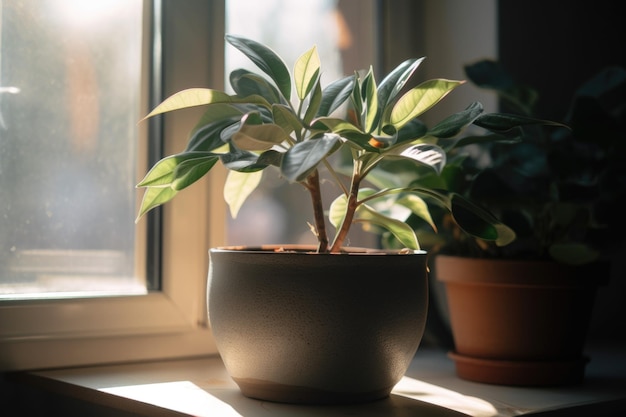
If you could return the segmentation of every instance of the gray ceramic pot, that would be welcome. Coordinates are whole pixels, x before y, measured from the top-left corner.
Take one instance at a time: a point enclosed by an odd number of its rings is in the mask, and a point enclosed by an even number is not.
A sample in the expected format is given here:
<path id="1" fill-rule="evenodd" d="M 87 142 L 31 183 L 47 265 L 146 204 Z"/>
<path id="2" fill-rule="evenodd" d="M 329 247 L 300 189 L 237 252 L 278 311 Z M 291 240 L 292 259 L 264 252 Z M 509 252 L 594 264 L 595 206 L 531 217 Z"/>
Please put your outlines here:
<path id="1" fill-rule="evenodd" d="M 389 252 L 381 253 L 318 254 L 283 246 L 287 251 L 277 253 L 266 246 L 262 248 L 238 247 L 211 249 L 208 282 L 208 302 L 209 320 L 219 352 L 229 373 L 245 396 L 278 402 L 327 404 L 364 402 L 386 397 L 405 373 L 420 343 L 425 327 L 428 301 L 426 253 L 419 251 L 403 254 Z"/>

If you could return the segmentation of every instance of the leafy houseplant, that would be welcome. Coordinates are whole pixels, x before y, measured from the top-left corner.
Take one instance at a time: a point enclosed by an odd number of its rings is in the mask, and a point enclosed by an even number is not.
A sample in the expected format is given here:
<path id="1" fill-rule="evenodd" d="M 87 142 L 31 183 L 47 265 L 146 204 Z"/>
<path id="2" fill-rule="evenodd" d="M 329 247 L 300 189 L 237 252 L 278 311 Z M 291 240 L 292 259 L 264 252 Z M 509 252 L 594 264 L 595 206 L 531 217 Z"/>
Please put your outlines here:
<path id="1" fill-rule="evenodd" d="M 453 190 L 486 207 L 516 232 L 516 240 L 510 244 L 499 247 L 454 231 L 453 222 L 448 222 L 450 235 L 444 241 L 445 252 L 481 257 L 518 259 L 553 260 L 564 264 L 581 265 L 610 258 L 624 240 L 622 232 L 626 224 L 618 209 L 626 202 L 626 143 L 621 139 L 626 122 L 625 108 L 626 69 L 609 66 L 598 73 L 575 92 L 564 122 L 570 129 L 555 129 L 537 125 L 524 127 L 523 141 L 504 141 L 488 143 L 473 157 L 464 159 L 462 170 L 448 170 L 442 175 Z M 499 63 L 488 59 L 465 66 L 467 76 L 476 86 L 496 91 L 507 111 L 529 117 L 537 117 L 534 108 L 541 95 L 533 88 L 515 83 L 512 77 Z"/>
<path id="2" fill-rule="evenodd" d="M 404 160 L 439 172 L 446 164 L 446 150 L 434 143 L 441 139 L 450 139 L 449 148 L 460 142 L 452 139 L 471 124 L 498 131 L 506 131 L 516 126 L 538 123 L 533 119 L 495 114 L 484 114 L 481 104 L 477 102 L 428 130 L 417 118 L 465 81 L 438 79 L 427 81 L 396 98 L 423 59 L 410 59 L 399 65 L 377 86 L 371 67 L 365 76 L 355 74 L 335 81 L 322 90 L 320 82 L 320 61 L 315 47 L 303 54 L 295 64 L 293 80 L 285 64 L 273 51 L 255 41 L 229 35 L 226 39 L 255 63 L 273 81 L 241 68 L 230 73 L 230 82 L 236 94 L 232 96 L 218 90 L 194 88 L 176 93 L 154 109 L 147 117 L 192 106 L 211 105 L 194 128 L 185 151 L 165 158 L 155 164 L 138 186 L 146 188 L 139 216 L 172 199 L 177 193 L 202 177 L 220 160 L 230 171 L 225 186 L 225 197 L 232 215 L 236 216 L 245 199 L 259 183 L 264 169 L 278 166 L 282 177 L 307 189 L 311 196 L 319 252 L 340 252 L 353 222 L 370 222 L 389 230 L 406 248 L 419 249 L 419 243 L 412 228 L 374 209 L 367 203 L 388 199 L 427 219 L 429 215 L 422 199 L 396 197 L 402 194 L 424 195 L 456 215 L 457 210 L 464 215 L 454 217 L 465 230 L 482 239 L 503 244 L 512 240 L 512 236 L 495 218 L 459 195 L 427 187 L 397 187 L 377 190 L 363 186 L 367 177 L 383 161 Z M 332 242 L 329 241 L 321 195 L 318 168 L 324 166 L 336 180 L 343 193 L 330 206 L 328 218 L 337 231 Z M 340 178 L 341 173 L 330 165 L 329 156 L 345 146 L 351 153 L 352 167 L 345 184 Z M 346 118 L 336 118 L 333 114 L 348 99 L 352 107 Z M 296 86 L 297 104 L 291 105 L 292 84 Z"/>
<path id="3" fill-rule="evenodd" d="M 438 173 L 445 164 L 446 151 L 436 144 L 440 138 L 453 146 L 459 142 L 454 138 L 470 124 L 505 131 L 518 124 L 537 123 L 531 119 L 484 113 L 478 102 L 427 130 L 417 118 L 464 82 L 439 79 L 424 82 L 405 92 L 403 88 L 423 59 L 410 59 L 400 64 L 377 85 L 372 69 L 342 78 L 321 89 L 321 64 L 315 46 L 299 57 L 292 74 L 279 56 L 268 47 L 250 39 L 228 35 L 225 39 L 258 66 L 265 75 L 238 68 L 229 75 L 234 95 L 212 89 L 194 88 L 182 91 L 165 100 L 146 117 L 203 104 L 208 108 L 192 131 L 185 151 L 164 158 L 156 163 L 137 186 L 146 188 L 138 217 L 175 197 L 177 193 L 208 173 L 219 160 L 229 171 L 223 194 L 233 217 L 260 181 L 264 169 L 275 167 L 287 181 L 301 185 L 311 194 L 317 247 L 286 245 L 252 248 L 230 247 L 210 249 L 208 303 L 210 325 L 226 367 L 245 395 L 277 401 L 326 403 L 363 401 L 386 397 L 405 372 L 423 334 L 427 305 L 426 259 L 412 227 L 386 213 L 395 204 L 429 219 L 425 197 L 450 210 L 463 228 L 474 235 L 503 244 L 511 240 L 511 232 L 488 213 L 461 196 L 428 187 L 373 188 L 365 181 L 385 163 L 394 161 L 420 165 Z M 350 226 L 358 221 L 386 228 L 402 243 L 403 251 L 387 251 L 345 247 Z M 341 192 L 327 210 L 322 203 L 320 173 L 323 168 L 335 179 Z M 331 241 L 326 224 L 325 209 L 336 232 Z M 341 152 L 350 155 L 347 177 L 345 173 Z"/>

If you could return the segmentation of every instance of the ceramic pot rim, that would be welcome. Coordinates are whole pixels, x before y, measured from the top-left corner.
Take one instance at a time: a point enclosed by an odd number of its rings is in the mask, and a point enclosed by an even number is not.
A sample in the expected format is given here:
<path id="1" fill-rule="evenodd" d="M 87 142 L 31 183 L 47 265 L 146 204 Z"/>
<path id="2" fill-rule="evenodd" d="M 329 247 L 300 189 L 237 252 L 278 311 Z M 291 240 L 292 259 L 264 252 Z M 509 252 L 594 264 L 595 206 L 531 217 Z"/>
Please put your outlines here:
<path id="1" fill-rule="evenodd" d="M 345 255 L 384 255 L 393 256 L 397 255 L 401 256 L 408 255 L 425 255 L 428 253 L 424 250 L 394 249 L 382 249 L 358 247 L 344 247 L 340 253 L 316 253 L 317 246 L 313 245 L 299 244 L 267 244 L 265 245 L 241 245 L 219 246 L 210 249 L 210 252 L 239 252 L 251 254 L 258 253 L 289 253 L 295 255 L 315 255 L 320 256 L 324 255 L 328 256 Z"/>

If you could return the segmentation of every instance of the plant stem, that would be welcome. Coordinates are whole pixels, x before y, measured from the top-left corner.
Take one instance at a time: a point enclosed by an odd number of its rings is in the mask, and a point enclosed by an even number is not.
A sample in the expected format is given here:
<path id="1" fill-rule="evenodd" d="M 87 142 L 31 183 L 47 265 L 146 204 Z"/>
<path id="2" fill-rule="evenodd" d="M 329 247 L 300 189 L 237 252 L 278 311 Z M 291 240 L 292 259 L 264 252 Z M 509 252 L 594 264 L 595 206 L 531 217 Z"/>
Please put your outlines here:
<path id="1" fill-rule="evenodd" d="M 333 243 L 330 250 L 331 253 L 340 252 L 340 251 L 347 236 L 359 203 L 358 200 L 358 195 L 361 179 L 362 178 L 359 172 L 360 168 L 360 164 L 355 162 L 354 170 L 350 187 L 350 191 L 347 196 L 347 206 L 345 215 L 340 228 L 335 236 Z"/>
<path id="2" fill-rule="evenodd" d="M 328 249 L 328 237 L 327 235 L 324 214 L 318 170 L 314 170 L 307 178 L 305 185 L 309 192 L 311 197 L 314 214 L 314 219 L 318 243 L 318 252 L 326 252 Z"/>

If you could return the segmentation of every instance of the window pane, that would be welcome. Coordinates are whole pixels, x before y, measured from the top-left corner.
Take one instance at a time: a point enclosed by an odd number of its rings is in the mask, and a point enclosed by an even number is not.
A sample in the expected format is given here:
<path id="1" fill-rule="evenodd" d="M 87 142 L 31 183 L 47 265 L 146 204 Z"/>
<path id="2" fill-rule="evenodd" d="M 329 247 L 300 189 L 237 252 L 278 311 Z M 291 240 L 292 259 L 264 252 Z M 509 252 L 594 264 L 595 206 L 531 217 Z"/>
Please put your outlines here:
<path id="1" fill-rule="evenodd" d="M 0 298 L 145 293 L 145 283 L 135 276 L 135 192 L 137 144 L 141 79 L 142 5 L 141 0 L 0 0 Z"/>

